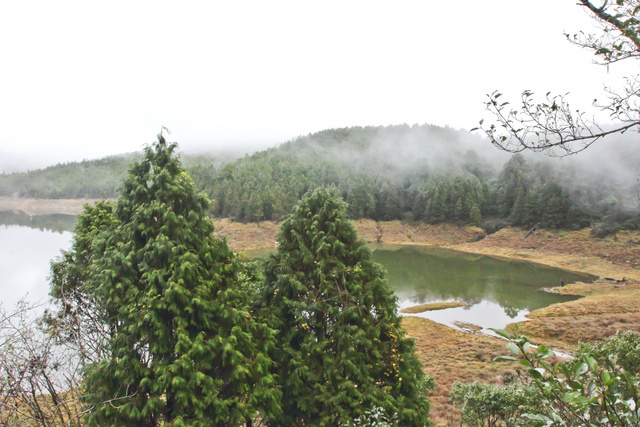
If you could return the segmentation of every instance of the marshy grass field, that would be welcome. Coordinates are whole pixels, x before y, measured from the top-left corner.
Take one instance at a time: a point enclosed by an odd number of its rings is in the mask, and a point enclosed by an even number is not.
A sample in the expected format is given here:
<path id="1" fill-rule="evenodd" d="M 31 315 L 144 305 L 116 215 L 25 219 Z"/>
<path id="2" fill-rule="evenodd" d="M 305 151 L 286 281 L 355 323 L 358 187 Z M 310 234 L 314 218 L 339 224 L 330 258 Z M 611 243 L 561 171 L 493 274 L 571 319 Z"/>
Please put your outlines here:
<path id="1" fill-rule="evenodd" d="M 622 231 L 604 238 L 593 237 L 589 229 L 574 231 L 560 231 L 538 230 L 530 234 L 527 230 L 508 227 L 486 237 L 478 227 L 458 227 L 451 225 L 430 225 L 405 223 L 400 221 L 378 222 L 370 220 L 354 221 L 360 237 L 372 244 L 420 244 L 450 248 L 461 251 L 514 259 L 521 259 L 561 268 L 593 274 L 600 278 L 593 283 L 576 283 L 547 290 L 551 292 L 580 296 L 577 300 L 550 306 L 530 313 L 527 321 L 509 325 L 508 329 L 528 336 L 533 343 L 545 344 L 564 353 L 571 353 L 579 341 L 590 341 L 603 339 L 620 331 L 640 329 L 640 231 Z M 479 334 L 473 324 L 459 325 L 466 333 L 411 314 L 429 310 L 451 308 L 447 305 L 427 305 L 405 308 L 403 324 L 409 335 L 414 338 L 425 372 L 434 377 L 437 386 L 431 393 L 431 417 L 435 425 L 460 425 L 459 413 L 449 402 L 449 390 L 455 381 L 479 381 L 499 384 L 504 382 L 505 375 L 513 374 L 517 364 L 502 362 L 493 362 L 494 358 L 507 353 L 505 341 L 492 336 Z M 219 219 L 216 223 L 218 233 L 227 238 L 232 247 L 239 249 L 255 249 L 276 247 L 278 223 L 241 224 Z"/>
<path id="2" fill-rule="evenodd" d="M 445 246 L 464 251 L 520 259 L 593 274 L 600 278 L 594 282 L 568 284 L 547 291 L 583 297 L 576 300 L 553 305 L 534 311 L 527 316 L 530 320 L 509 325 L 507 329 L 529 337 L 533 343 L 544 344 L 569 354 L 580 341 L 601 340 L 619 331 L 640 330 L 640 272 L 637 268 L 640 256 L 640 233 L 624 231 L 603 239 L 591 238 L 589 230 L 557 232 L 542 230 L 525 239 L 526 231 L 509 227 L 479 241 Z M 499 384 L 504 382 L 505 376 L 514 372 L 515 364 L 492 361 L 497 356 L 507 354 L 505 342 L 495 337 L 458 331 L 425 319 L 406 315 L 403 323 L 409 335 L 416 339 L 416 346 L 427 373 L 434 377 L 437 387 L 431 394 L 432 408 L 431 417 L 435 425 L 460 425 L 458 411 L 449 402 L 449 390 L 454 381 L 470 382 L 475 380 Z"/>
<path id="3" fill-rule="evenodd" d="M 354 221 L 360 237 L 372 244 L 417 244 L 444 247 L 467 252 L 529 261 L 592 274 L 600 278 L 593 283 L 573 283 L 547 291 L 578 296 L 579 299 L 546 307 L 530 313 L 527 321 L 509 325 L 508 329 L 528 336 L 533 343 L 542 344 L 570 353 L 580 341 L 600 340 L 619 331 L 640 330 L 640 232 L 620 231 L 604 238 L 593 237 L 588 229 L 576 231 L 557 231 L 539 230 L 533 233 L 515 228 L 506 228 L 488 236 L 479 228 L 404 223 L 400 221 L 380 222 L 369 220 Z M 464 332 L 410 314 L 431 310 L 452 308 L 449 302 L 412 307 L 404 310 L 403 324 L 409 336 L 413 337 L 425 371 L 434 378 L 437 386 L 431 393 L 431 418 L 435 425 L 460 425 L 459 413 L 449 402 L 449 392 L 454 381 L 476 381 L 500 384 L 518 366 L 511 362 L 494 362 L 495 357 L 506 354 L 505 340 L 482 334 L 472 324 L 458 325 Z M 234 250 L 268 250 L 276 247 L 279 223 L 269 221 L 245 224 L 222 219 L 215 221 L 217 235 L 224 236 Z M 56 207 L 36 200 L 21 201 L 6 197 L 1 203 L 23 207 L 24 203 L 34 214 L 52 211 L 60 212 L 63 201 L 56 201 Z M 77 213 L 88 199 L 63 207 L 64 212 Z"/>

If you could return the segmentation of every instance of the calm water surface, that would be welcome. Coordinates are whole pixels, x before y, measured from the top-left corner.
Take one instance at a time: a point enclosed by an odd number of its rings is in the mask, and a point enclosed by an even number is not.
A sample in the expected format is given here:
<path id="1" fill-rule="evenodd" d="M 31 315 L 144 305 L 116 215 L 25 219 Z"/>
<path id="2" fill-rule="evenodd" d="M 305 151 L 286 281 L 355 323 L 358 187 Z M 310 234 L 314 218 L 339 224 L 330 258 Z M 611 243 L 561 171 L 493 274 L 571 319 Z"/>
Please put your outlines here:
<path id="1" fill-rule="evenodd" d="M 540 288 L 560 285 L 561 280 L 567 283 L 592 280 L 593 276 L 561 270 L 527 262 L 500 259 L 442 249 L 417 246 L 397 246 L 379 245 L 374 248 L 374 259 L 385 267 L 390 285 L 395 289 L 401 309 L 415 305 L 432 302 L 459 301 L 468 303 L 465 307 L 423 313 L 419 315 L 453 327 L 455 321 L 470 323 L 486 328 L 491 327 L 501 328 L 512 322 L 523 320 L 529 311 L 572 298 L 545 293 Z M 70 231 L 75 223 L 74 217 L 56 216 L 33 217 L 5 213 L 0 215 L 0 239 L 0 302 L 7 307 L 26 295 L 31 302 L 47 301 L 49 268 L 50 261 L 60 254 L 60 249 L 69 249 L 73 235 Z"/>
<path id="2" fill-rule="evenodd" d="M 563 270 L 525 261 L 516 261 L 443 249 L 418 246 L 383 246 L 375 247 L 374 259 L 386 268 L 389 282 L 396 291 L 401 309 L 424 303 L 441 302 L 466 302 L 468 306 L 417 314 L 452 327 L 456 321 L 470 323 L 486 328 L 502 328 L 510 323 L 523 320 L 529 312 L 555 303 L 567 301 L 574 298 L 544 292 L 542 288 L 578 281 L 592 281 L 594 276 Z"/>
<path id="3" fill-rule="evenodd" d="M 48 301 L 48 281 L 50 261 L 60 254 L 61 249 L 69 249 L 73 234 L 69 231 L 53 231 L 18 225 L 0 225 L 0 283 L 0 301 L 7 309 L 24 297 L 32 303 Z"/>

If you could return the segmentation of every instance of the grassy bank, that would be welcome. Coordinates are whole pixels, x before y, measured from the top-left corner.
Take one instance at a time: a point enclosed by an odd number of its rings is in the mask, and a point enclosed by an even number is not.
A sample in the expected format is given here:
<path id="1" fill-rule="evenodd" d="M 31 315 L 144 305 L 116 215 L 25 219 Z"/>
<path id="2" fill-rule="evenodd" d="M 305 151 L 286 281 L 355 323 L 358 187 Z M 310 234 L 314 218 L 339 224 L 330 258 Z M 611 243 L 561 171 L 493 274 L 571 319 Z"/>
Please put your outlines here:
<path id="1" fill-rule="evenodd" d="M 595 282 L 571 284 L 549 291 L 582 296 L 579 300 L 554 305 L 532 312 L 529 320 L 509 327 L 529 336 L 533 342 L 546 344 L 570 352 L 580 340 L 589 341 L 602 339 L 620 330 L 640 330 L 640 232 L 623 231 L 606 238 L 593 238 L 588 229 L 577 231 L 555 231 L 541 230 L 530 234 L 525 230 L 506 228 L 486 237 L 479 228 L 442 225 L 408 224 L 397 221 L 377 223 L 370 220 L 354 221 L 360 236 L 368 242 L 433 245 L 468 252 L 530 261 L 567 269 L 589 273 L 601 278 Z M 499 339 L 482 335 L 464 333 L 422 318 L 406 316 L 403 323 L 409 335 L 415 338 L 417 347 L 426 372 L 433 376 L 438 386 L 432 393 L 432 416 L 436 425 L 459 424 L 457 411 L 448 402 L 448 394 L 452 383 L 456 381 L 479 381 L 501 383 L 504 375 L 512 372 L 513 366 L 491 362 L 494 357 L 505 353 L 505 343 Z M 217 223 L 218 234 L 226 236 L 232 247 L 253 249 L 275 247 L 278 229 L 277 224 L 265 222 L 260 224 L 239 224 L 220 219 Z"/>
<path id="2" fill-rule="evenodd" d="M 400 310 L 400 313 L 407 314 L 413 314 L 422 313 L 427 311 L 431 311 L 442 310 L 450 308 L 462 307 L 467 305 L 467 303 L 459 302 L 441 302 L 439 303 L 431 303 L 423 304 L 407 308 Z"/>
<path id="3" fill-rule="evenodd" d="M 479 227 L 459 227 L 447 224 L 435 225 L 416 223 L 406 223 L 399 221 L 378 222 L 366 219 L 361 219 L 353 222 L 360 238 L 370 243 L 401 244 L 413 244 L 437 246 L 443 246 L 460 245 L 481 240 L 486 236 Z M 279 231 L 279 223 L 271 221 L 264 221 L 257 223 L 244 223 L 234 222 L 227 219 L 215 219 L 216 233 L 225 238 L 234 250 L 249 250 L 275 248 L 277 244 L 277 235 Z"/>
<path id="4" fill-rule="evenodd" d="M 530 234 L 525 230 L 506 228 L 486 237 L 480 228 L 403 223 L 399 221 L 377 222 L 370 220 L 354 221 L 360 237 L 371 243 L 404 244 L 418 244 L 445 247 L 462 251 L 531 261 L 562 268 L 590 273 L 600 277 L 596 282 L 570 284 L 549 291 L 582 296 L 579 300 L 554 305 L 532 312 L 529 320 L 508 327 L 528 336 L 535 343 L 545 343 L 557 348 L 570 351 L 578 342 L 602 339 L 620 330 L 640 330 L 640 232 L 623 231 L 605 238 L 593 238 L 588 229 L 577 231 L 555 231 L 541 230 Z M 413 337 L 427 373 L 433 376 L 438 386 L 432 393 L 432 417 L 436 425 L 459 424 L 457 413 L 448 402 L 449 389 L 454 381 L 479 381 L 501 383 L 504 375 L 513 371 L 513 365 L 492 362 L 494 357 L 505 353 L 505 343 L 497 338 L 461 332 L 422 318 L 406 316 L 403 323 L 409 335 Z M 231 247 L 237 251 L 276 248 L 279 223 L 267 222 L 243 224 L 219 218 L 215 223 L 217 233 L 227 239 Z M 89 199 L 71 201 L 0 198 L 0 209 L 19 210 L 32 215 L 54 213 L 78 214 L 85 203 L 92 203 Z"/>
<path id="5" fill-rule="evenodd" d="M 449 394 L 452 384 L 456 381 L 470 382 L 476 380 L 493 383 L 501 384 L 505 375 L 514 373 L 515 364 L 507 362 L 492 362 L 495 357 L 506 354 L 505 342 L 500 339 L 483 335 L 464 333 L 424 318 L 409 316 L 403 318 L 403 324 L 409 336 L 415 339 L 417 351 L 426 373 L 433 377 L 437 385 L 430 395 L 432 406 L 430 416 L 435 425 L 460 425 L 459 413 L 449 402 Z"/>

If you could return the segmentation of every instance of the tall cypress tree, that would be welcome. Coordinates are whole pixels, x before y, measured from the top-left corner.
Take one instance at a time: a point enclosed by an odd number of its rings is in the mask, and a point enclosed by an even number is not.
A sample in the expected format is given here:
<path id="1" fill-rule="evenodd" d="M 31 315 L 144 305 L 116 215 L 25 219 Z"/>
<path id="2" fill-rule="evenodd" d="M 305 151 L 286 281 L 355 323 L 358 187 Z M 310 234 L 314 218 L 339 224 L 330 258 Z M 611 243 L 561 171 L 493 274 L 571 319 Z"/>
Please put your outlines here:
<path id="1" fill-rule="evenodd" d="M 95 407 L 88 417 L 91 423 L 99 425 L 236 425 L 252 418 L 260 409 L 264 416 L 278 412 L 278 395 L 271 387 L 271 377 L 267 374 L 270 364 L 266 351 L 271 341 L 269 333 L 255 323 L 246 306 L 246 298 L 238 285 L 238 275 L 241 265 L 224 241 L 214 238 L 212 221 L 205 215 L 210 203 L 204 195 L 196 193 L 192 181 L 182 168 L 175 154 L 176 144 L 169 145 L 161 134 L 156 143 L 146 149 L 144 158 L 132 166 L 113 210 L 113 220 L 100 237 L 105 240 L 102 257 L 91 257 L 92 266 L 82 278 L 86 289 L 109 316 L 105 319 L 111 332 L 108 341 L 108 356 L 89 367 L 86 379 L 87 402 Z"/>
<path id="2" fill-rule="evenodd" d="M 372 261 L 372 253 L 357 236 L 355 229 L 347 218 L 345 204 L 328 190 L 319 189 L 304 198 L 282 225 L 277 252 L 268 257 L 265 271 L 264 308 L 270 312 L 277 331 L 277 344 L 273 353 L 278 381 L 281 388 L 283 416 L 273 425 L 286 426 L 309 425 L 341 425 L 362 414 L 367 408 L 380 407 L 389 415 L 397 413 L 400 424 L 422 426 L 428 424 L 429 401 L 420 391 L 420 383 L 424 376 L 415 354 L 413 340 L 406 338 L 397 314 L 396 299 L 385 278 L 381 266 Z"/>

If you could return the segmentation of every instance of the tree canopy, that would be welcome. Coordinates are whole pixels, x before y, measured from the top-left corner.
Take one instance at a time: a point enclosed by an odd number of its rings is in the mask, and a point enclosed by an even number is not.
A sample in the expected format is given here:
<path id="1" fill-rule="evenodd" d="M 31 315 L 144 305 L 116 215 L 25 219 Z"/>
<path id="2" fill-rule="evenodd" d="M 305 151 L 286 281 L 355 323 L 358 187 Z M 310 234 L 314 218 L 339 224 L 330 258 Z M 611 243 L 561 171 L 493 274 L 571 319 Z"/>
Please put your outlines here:
<path id="1" fill-rule="evenodd" d="M 307 425 L 341 425 L 364 414 L 366 409 L 380 406 L 389 417 L 396 414 L 401 425 L 428 425 L 429 402 L 419 388 L 424 375 L 414 352 L 413 340 L 406 338 L 397 313 L 396 298 L 385 279 L 381 266 L 373 262 L 371 252 L 357 236 L 353 226 L 346 216 L 346 205 L 327 189 L 319 189 L 306 196 L 282 224 L 277 251 L 269 257 L 266 264 L 263 303 L 277 332 L 277 344 L 272 355 L 282 397 L 283 416 L 273 425 L 286 426 Z"/>
<path id="2" fill-rule="evenodd" d="M 53 297 L 61 301 L 59 319 L 78 314 L 68 296 L 91 302 L 89 309 L 100 314 L 99 321 L 105 331 L 104 353 L 87 367 L 85 401 L 92 409 L 88 415 L 90 423 L 100 425 L 228 425 L 250 420 L 260 411 L 264 418 L 278 411 L 278 394 L 271 386 L 271 376 L 267 374 L 270 363 L 266 353 L 271 342 L 254 320 L 239 282 L 240 263 L 224 241 L 215 238 L 213 224 L 206 214 L 210 204 L 206 196 L 195 191 L 193 183 L 174 153 L 177 144 L 169 144 L 161 134 L 157 142 L 146 149 L 142 160 L 133 164 L 124 183 L 122 193 L 114 205 L 102 204 L 87 209 L 79 221 L 72 249 L 53 265 Z"/>

